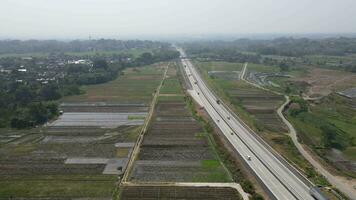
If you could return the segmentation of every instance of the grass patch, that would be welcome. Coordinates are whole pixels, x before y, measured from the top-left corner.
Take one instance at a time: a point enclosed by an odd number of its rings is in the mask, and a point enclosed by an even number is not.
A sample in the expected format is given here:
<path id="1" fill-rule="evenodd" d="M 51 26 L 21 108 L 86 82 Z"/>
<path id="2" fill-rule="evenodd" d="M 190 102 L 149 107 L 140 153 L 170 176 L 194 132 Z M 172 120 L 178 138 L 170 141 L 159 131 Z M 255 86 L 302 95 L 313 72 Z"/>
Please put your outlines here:
<path id="1" fill-rule="evenodd" d="M 212 170 L 217 168 L 220 167 L 220 162 L 217 160 L 204 160 L 202 161 L 201 162 L 203 167 L 206 169 Z"/>
<path id="2" fill-rule="evenodd" d="M 128 118 L 128 120 L 143 120 L 147 117 L 145 116 L 131 115 L 129 115 Z"/>
<path id="3" fill-rule="evenodd" d="M 165 79 L 165 81 L 163 83 L 160 93 L 163 94 L 182 94 L 182 88 L 181 88 L 179 80 L 176 78 L 168 78 L 170 79 Z"/>

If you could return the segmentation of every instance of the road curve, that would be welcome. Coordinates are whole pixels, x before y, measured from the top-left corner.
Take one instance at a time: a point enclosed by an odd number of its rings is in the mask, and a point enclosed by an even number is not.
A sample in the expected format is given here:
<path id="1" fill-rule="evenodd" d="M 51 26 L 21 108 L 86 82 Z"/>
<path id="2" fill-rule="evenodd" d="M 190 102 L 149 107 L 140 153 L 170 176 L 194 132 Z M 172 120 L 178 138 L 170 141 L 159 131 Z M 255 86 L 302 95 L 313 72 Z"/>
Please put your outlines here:
<path id="1" fill-rule="evenodd" d="M 276 199 L 288 199 L 313 200 L 313 197 L 309 193 L 309 186 L 297 176 L 284 164 L 263 144 L 251 134 L 250 130 L 236 118 L 234 116 L 223 104 L 218 102 L 216 97 L 209 89 L 189 60 L 183 58 L 187 56 L 182 49 L 178 49 L 183 57 L 181 60 L 184 67 L 184 71 L 187 75 L 189 80 L 192 84 L 192 88 L 198 95 L 193 96 L 200 99 L 196 100 L 202 104 L 208 113 L 232 145 L 251 169 L 266 187 L 272 196 Z"/>
<path id="2" fill-rule="evenodd" d="M 309 152 L 305 150 L 303 146 L 298 140 L 297 133 L 296 131 L 290 122 L 284 117 L 283 112 L 285 106 L 289 104 L 290 100 L 288 96 L 286 96 L 285 95 L 286 101 L 277 111 L 278 114 L 283 121 L 287 126 L 289 130 L 290 136 L 294 144 L 305 159 L 321 174 L 335 187 L 345 194 L 347 196 L 352 199 L 356 199 L 356 184 L 354 179 L 350 180 L 346 180 L 346 178 L 340 176 L 336 176 L 332 174 L 326 169 L 316 160 L 313 157 Z"/>

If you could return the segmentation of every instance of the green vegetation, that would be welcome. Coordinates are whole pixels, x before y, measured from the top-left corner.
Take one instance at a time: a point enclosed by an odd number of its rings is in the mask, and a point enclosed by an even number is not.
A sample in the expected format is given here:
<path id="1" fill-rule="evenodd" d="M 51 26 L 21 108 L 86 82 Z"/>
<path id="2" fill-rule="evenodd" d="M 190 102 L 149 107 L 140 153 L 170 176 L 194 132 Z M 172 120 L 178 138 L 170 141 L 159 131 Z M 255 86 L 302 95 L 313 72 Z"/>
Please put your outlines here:
<path id="1" fill-rule="evenodd" d="M 141 120 L 145 119 L 145 116 L 138 116 L 136 115 L 132 116 L 134 115 L 129 115 L 128 118 L 130 120 Z"/>
<path id="2" fill-rule="evenodd" d="M 95 85 L 85 86 L 81 88 L 85 93 L 80 95 L 64 97 L 61 101 L 68 102 L 110 102 L 133 103 L 147 103 L 147 104 L 151 101 L 153 93 L 154 93 L 162 78 L 163 70 L 161 66 L 165 66 L 165 64 L 158 64 L 154 65 L 146 66 L 138 68 L 129 68 L 123 71 L 121 76 L 114 80 L 107 83 Z"/>
<path id="3" fill-rule="evenodd" d="M 31 176 L 19 176 L 15 178 L 10 179 L 0 180 L 0 198 L 27 198 L 25 197 L 42 198 L 44 197 L 49 198 L 69 198 L 92 197 L 106 197 L 110 198 L 112 194 L 114 188 L 113 186 L 117 178 L 113 176 L 97 175 L 53 175 L 51 176 L 37 176 L 37 179 L 35 179 Z"/>
<path id="4" fill-rule="evenodd" d="M 167 78 L 169 79 L 165 79 L 162 87 L 160 93 L 163 94 L 182 94 L 182 91 L 179 80 L 176 78 Z"/>
<path id="5" fill-rule="evenodd" d="M 311 105 L 307 105 L 305 101 L 295 98 L 292 100 L 292 104 L 289 106 L 288 113 L 289 118 L 297 130 L 300 137 L 304 143 L 312 147 L 318 155 L 326 159 L 329 154 L 330 149 L 337 149 L 341 151 L 346 158 L 355 161 L 356 148 L 356 140 L 355 142 L 356 135 L 354 130 L 356 130 L 356 123 L 353 118 L 356 114 L 355 110 L 350 107 L 354 102 L 354 100 L 343 97 L 336 94 L 332 94 L 321 99 L 319 103 Z M 346 169 L 342 170 L 350 175 L 354 175 L 348 173 Z"/>

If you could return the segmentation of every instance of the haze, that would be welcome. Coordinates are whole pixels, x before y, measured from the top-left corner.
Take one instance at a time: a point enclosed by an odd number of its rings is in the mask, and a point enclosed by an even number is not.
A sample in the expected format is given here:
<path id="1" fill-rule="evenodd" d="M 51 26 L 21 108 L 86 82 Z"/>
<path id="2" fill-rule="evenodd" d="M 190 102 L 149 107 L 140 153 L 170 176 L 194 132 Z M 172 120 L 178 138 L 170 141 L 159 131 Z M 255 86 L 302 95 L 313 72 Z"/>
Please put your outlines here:
<path id="1" fill-rule="evenodd" d="M 65 0 L 58 1 L 53 0 L 0 0 L 0 38 L 16 38 L 25 39 L 34 38 L 38 39 L 49 38 L 53 39 L 62 38 L 88 38 L 90 34 L 92 37 L 133 38 L 150 35 L 158 36 L 181 35 L 218 34 L 276 33 L 351 33 L 356 31 L 356 21 L 354 14 L 356 7 L 356 1 L 352 0 L 269 0 L 160 0 Z"/>

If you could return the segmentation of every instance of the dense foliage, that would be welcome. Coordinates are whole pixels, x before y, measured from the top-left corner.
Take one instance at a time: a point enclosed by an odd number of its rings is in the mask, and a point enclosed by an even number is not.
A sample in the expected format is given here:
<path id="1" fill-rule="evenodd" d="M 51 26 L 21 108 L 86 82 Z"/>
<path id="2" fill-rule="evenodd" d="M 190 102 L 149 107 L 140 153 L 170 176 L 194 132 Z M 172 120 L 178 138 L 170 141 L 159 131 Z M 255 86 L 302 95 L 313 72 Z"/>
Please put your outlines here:
<path id="1" fill-rule="evenodd" d="M 325 148 L 329 149 L 334 148 L 341 150 L 345 149 L 351 145 L 351 141 L 348 135 L 342 130 L 327 120 L 309 111 L 307 102 L 299 97 L 295 97 L 291 99 L 291 103 L 288 112 L 290 116 L 295 118 L 305 123 L 311 124 L 316 128 L 320 130 L 322 137 L 321 145 Z"/>
<path id="2" fill-rule="evenodd" d="M 225 51 L 236 50 L 242 52 L 253 52 L 262 55 L 268 55 L 291 56 L 296 57 L 308 55 L 314 55 L 318 54 L 325 55 L 343 55 L 356 53 L 356 38 L 346 38 L 340 37 L 342 38 L 315 39 L 302 38 L 298 39 L 294 38 L 279 38 L 272 40 L 259 40 L 241 39 L 229 42 L 221 41 L 201 42 L 197 42 L 185 44 L 189 51 L 187 52 L 190 54 L 206 53 L 212 51 Z"/>
<path id="3" fill-rule="evenodd" d="M 29 40 L 25 41 L 17 40 L 6 40 L 0 41 L 0 54 L 19 53 L 42 53 L 75 52 L 100 51 L 123 51 L 131 49 L 157 48 L 167 48 L 170 44 L 161 42 L 147 41 L 131 40 L 127 41 L 106 39 L 101 39 L 99 40 L 78 40 L 66 42 L 63 41 L 51 40 L 42 41 L 38 40 Z"/>
<path id="4" fill-rule="evenodd" d="M 356 54 L 356 38 L 342 38 L 315 39 L 299 38 L 279 38 L 272 40 L 261 40 L 241 39 L 233 41 L 206 41 L 194 42 L 182 44 L 187 51 L 188 55 L 205 60 L 221 60 L 231 62 L 246 62 L 277 66 L 281 67 L 281 72 L 290 66 L 303 65 L 324 67 L 348 71 L 352 72 L 356 72 L 356 59 L 351 55 Z M 323 56 L 314 60 L 313 56 L 319 56 Z M 345 56 L 351 56 L 348 58 Z"/>

